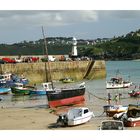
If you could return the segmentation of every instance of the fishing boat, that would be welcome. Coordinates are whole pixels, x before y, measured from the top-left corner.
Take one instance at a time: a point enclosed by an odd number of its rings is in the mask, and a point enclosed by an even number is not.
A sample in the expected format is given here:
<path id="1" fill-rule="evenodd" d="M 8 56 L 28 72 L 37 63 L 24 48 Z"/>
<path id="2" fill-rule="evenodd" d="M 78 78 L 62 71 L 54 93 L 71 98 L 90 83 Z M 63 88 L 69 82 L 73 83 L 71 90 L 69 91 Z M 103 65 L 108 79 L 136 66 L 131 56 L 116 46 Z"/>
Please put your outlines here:
<path id="1" fill-rule="evenodd" d="M 56 89 L 53 93 L 48 93 L 46 94 L 48 99 L 48 103 L 49 107 L 56 107 L 68 105 L 80 104 L 84 104 L 85 100 L 85 96 L 84 98 L 85 92 L 85 84 L 84 82 L 78 85 L 78 86 L 67 88 Z"/>
<path id="2" fill-rule="evenodd" d="M 132 97 L 139 97 L 140 95 L 140 90 L 139 89 L 136 89 L 132 90 L 129 92 L 128 93 L 129 96 Z"/>
<path id="3" fill-rule="evenodd" d="M 6 73 L 1 74 L 0 77 L 0 87 L 11 87 L 15 84 L 13 83 L 18 83 L 16 82 L 21 83 L 25 85 L 29 83 L 29 80 L 24 77 L 20 77 L 14 74 L 5 72 Z"/>
<path id="4" fill-rule="evenodd" d="M 93 112 L 89 111 L 89 109 L 85 107 L 80 107 L 78 108 L 79 107 L 71 109 L 68 111 L 69 112 L 59 115 L 59 118 L 57 120 L 57 124 L 59 124 L 65 126 L 73 126 L 83 124 L 89 121 L 90 121 L 91 118 L 95 116 L 94 115 Z"/>
<path id="5" fill-rule="evenodd" d="M 113 116 L 114 119 L 121 120 L 123 121 L 125 126 L 127 127 L 131 127 L 140 126 L 140 105 L 129 105 L 128 110 L 128 111 L 124 113 L 120 113 Z"/>
<path id="6" fill-rule="evenodd" d="M 29 94 L 32 95 L 46 95 L 48 92 L 51 93 L 55 91 L 51 88 L 51 82 L 46 82 L 48 83 L 42 83 L 41 85 L 35 86 L 34 87 L 34 88 L 29 91 Z"/>
<path id="7" fill-rule="evenodd" d="M 104 111 L 105 112 L 107 116 L 111 117 L 115 115 L 113 114 L 124 112 L 126 112 L 128 108 L 128 106 L 118 105 L 105 105 L 104 107 L 103 105 Z"/>
<path id="8" fill-rule="evenodd" d="M 101 127 L 100 125 L 99 130 L 124 130 L 124 128 L 125 130 L 124 125 L 122 121 L 114 120 L 105 120 L 101 122 Z"/>
<path id="9" fill-rule="evenodd" d="M 45 68 L 46 72 L 50 76 L 50 80 L 52 84 L 51 83 L 52 87 L 52 88 L 54 92 L 49 93 L 51 92 L 45 91 L 47 92 L 46 96 L 47 94 L 48 103 L 49 107 L 55 107 L 68 105 L 79 104 L 83 104 L 85 101 L 85 96 L 84 98 L 85 90 L 85 84 L 84 82 L 78 85 L 79 86 L 70 87 L 58 88 L 54 89 L 53 83 L 51 75 L 50 64 L 49 66 L 50 62 L 49 61 L 47 62 L 48 68 L 49 69 Z M 48 57 L 48 52 L 46 39 L 44 33 L 43 26 L 42 28 L 42 32 L 44 40 L 45 48 L 45 49 L 47 60 L 49 60 Z M 47 81 L 50 81 L 47 79 L 46 77 Z"/>
<path id="10" fill-rule="evenodd" d="M 123 88 L 127 88 L 131 86 L 132 84 L 132 82 L 126 81 L 121 78 L 123 77 L 114 77 L 109 80 L 111 81 L 107 81 L 106 84 L 106 88 L 109 89 L 114 89 Z"/>
<path id="11" fill-rule="evenodd" d="M 11 90 L 11 88 L 0 88 L 0 95 L 4 94 L 8 94 Z"/>
<path id="12" fill-rule="evenodd" d="M 15 95 L 29 95 L 30 89 L 33 88 L 35 88 L 30 86 L 25 86 L 21 83 L 15 83 L 11 88 L 12 93 Z"/>

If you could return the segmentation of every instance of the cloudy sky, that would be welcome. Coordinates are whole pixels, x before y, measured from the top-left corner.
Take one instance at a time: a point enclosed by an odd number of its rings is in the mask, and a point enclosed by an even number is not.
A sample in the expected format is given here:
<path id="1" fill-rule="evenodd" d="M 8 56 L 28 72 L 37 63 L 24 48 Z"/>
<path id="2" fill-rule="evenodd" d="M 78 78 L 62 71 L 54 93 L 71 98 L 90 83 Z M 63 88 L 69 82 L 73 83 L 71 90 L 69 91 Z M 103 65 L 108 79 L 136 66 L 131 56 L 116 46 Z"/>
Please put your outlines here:
<path id="1" fill-rule="evenodd" d="M 15 10 L 4 10 L 6 11 L 1 10 L 0 13 L 0 43 L 12 43 L 19 42 L 25 40 L 29 41 L 30 40 L 37 40 L 41 38 L 42 38 L 41 27 L 42 26 L 44 26 L 44 28 L 46 36 L 51 37 L 59 36 L 68 37 L 75 36 L 76 38 L 89 39 L 103 38 L 105 37 L 110 38 L 114 36 L 117 36 L 125 34 L 131 31 L 134 31 L 140 28 L 140 10 L 136 11 L 137 10 L 122 11 L 116 10 L 118 11 L 112 10 L 61 10 L 55 11 L 57 10 L 19 10 L 21 11 Z"/>

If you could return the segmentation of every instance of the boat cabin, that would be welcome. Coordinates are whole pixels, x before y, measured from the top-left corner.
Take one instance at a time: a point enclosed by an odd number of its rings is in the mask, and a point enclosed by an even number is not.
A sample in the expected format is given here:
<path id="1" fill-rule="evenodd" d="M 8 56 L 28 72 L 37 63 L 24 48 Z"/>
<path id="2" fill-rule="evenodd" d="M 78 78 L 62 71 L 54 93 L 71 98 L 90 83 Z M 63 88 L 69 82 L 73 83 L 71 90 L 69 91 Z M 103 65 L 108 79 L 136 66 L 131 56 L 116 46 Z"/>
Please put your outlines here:
<path id="1" fill-rule="evenodd" d="M 13 74 L 9 73 L 5 73 L 1 75 L 0 74 L 0 79 L 6 80 L 6 81 L 11 79 L 11 75 Z"/>
<path id="2" fill-rule="evenodd" d="M 23 84 L 21 83 L 15 83 L 13 87 L 15 87 L 19 89 L 22 89 L 23 88 Z"/>

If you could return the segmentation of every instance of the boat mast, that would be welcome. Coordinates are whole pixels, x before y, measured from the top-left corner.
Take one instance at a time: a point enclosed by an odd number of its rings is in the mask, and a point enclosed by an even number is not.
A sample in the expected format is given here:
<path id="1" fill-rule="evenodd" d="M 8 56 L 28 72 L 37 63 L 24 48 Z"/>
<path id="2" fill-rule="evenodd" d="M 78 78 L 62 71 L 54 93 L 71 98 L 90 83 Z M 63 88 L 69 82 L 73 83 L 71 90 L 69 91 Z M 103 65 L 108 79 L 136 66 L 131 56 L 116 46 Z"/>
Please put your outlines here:
<path id="1" fill-rule="evenodd" d="M 42 32 L 44 40 L 45 50 L 45 52 L 47 60 L 48 67 L 49 71 L 50 77 L 52 88 L 53 90 L 54 88 L 51 75 L 49 62 L 48 53 L 47 43 L 44 32 L 43 25 L 42 27 Z M 45 64 L 45 68 L 46 76 L 46 80 L 49 81 L 49 79 L 47 75 L 47 70 L 46 61 Z"/>

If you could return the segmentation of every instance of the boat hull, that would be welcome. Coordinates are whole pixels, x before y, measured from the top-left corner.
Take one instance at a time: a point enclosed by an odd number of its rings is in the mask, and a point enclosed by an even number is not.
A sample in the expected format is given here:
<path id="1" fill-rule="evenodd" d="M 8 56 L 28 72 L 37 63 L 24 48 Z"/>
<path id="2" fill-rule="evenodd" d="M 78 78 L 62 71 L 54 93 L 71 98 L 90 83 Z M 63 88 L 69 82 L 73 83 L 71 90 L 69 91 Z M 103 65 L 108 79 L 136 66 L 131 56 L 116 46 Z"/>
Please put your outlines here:
<path id="1" fill-rule="evenodd" d="M 61 99 L 54 101 L 48 101 L 48 103 L 51 108 L 56 107 L 68 105 L 80 104 L 84 104 L 85 100 L 85 98 L 82 94 L 82 96 L 78 96 L 69 98 Z"/>
<path id="2" fill-rule="evenodd" d="M 129 121 L 125 122 L 125 126 L 127 127 L 131 127 L 140 126 L 140 118 L 139 120 L 133 121 Z"/>
<path id="3" fill-rule="evenodd" d="M 106 88 L 108 89 L 112 89 L 125 88 L 129 88 L 131 85 L 131 83 L 123 84 L 108 84 L 107 82 Z"/>
<path id="4" fill-rule="evenodd" d="M 117 114 L 122 112 L 126 112 L 128 108 L 129 107 L 118 105 L 113 106 L 109 105 L 105 105 L 107 106 L 104 106 L 104 112 L 106 112 L 106 115 L 110 117 L 113 117 L 117 112 Z"/>
<path id="5" fill-rule="evenodd" d="M 30 90 L 29 94 L 32 95 L 46 95 L 47 93 L 47 91 L 43 90 Z"/>
<path id="6" fill-rule="evenodd" d="M 12 90 L 9 88 L 0 88 L 0 95 L 7 94 Z"/>
<path id="7" fill-rule="evenodd" d="M 87 122 L 91 120 L 90 119 L 93 117 L 93 113 L 91 112 L 89 112 L 89 115 L 85 117 L 81 117 L 71 120 L 68 121 L 68 126 L 73 126 L 82 124 Z"/>
<path id="8" fill-rule="evenodd" d="M 52 93 L 48 93 L 47 95 L 48 101 L 48 105 L 51 107 L 55 107 L 67 105 L 78 104 L 84 103 L 85 99 L 84 95 L 85 93 L 85 87 L 81 87 L 83 88 L 68 89 L 63 89 L 63 90 Z"/>
<path id="9" fill-rule="evenodd" d="M 30 90 L 28 89 L 20 89 L 13 87 L 11 87 L 11 90 L 14 95 L 29 95 Z"/>

